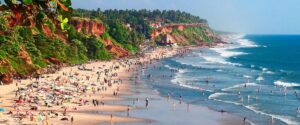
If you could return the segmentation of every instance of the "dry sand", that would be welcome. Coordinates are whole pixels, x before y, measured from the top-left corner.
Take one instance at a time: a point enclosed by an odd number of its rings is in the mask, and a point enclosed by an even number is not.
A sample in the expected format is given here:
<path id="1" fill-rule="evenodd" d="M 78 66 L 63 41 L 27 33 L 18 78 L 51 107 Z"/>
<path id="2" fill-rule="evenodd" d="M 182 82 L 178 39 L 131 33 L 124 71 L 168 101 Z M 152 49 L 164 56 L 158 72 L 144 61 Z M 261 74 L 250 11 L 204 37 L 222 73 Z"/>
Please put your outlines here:
<path id="1" fill-rule="evenodd" d="M 16 108 L 14 108 L 15 100 L 18 100 L 18 96 L 14 96 L 18 87 L 26 88 L 26 86 L 36 81 L 35 79 L 30 79 L 22 80 L 19 82 L 15 80 L 13 84 L 4 86 L 0 86 L 0 108 L 7 108 L 6 112 L 0 114 L 0 125 L 4 124 L 15 125 L 22 124 L 65 125 L 72 124 L 70 120 L 72 116 L 74 119 L 73 125 L 97 125 L 102 123 L 111 124 L 117 123 L 128 124 L 147 124 L 156 121 L 156 118 L 149 117 L 145 114 L 149 113 L 140 105 L 140 112 L 145 113 L 142 115 L 132 116 L 123 116 L 118 113 L 127 112 L 129 107 L 130 112 L 134 107 L 122 104 L 122 100 L 127 99 L 129 97 L 139 95 L 136 93 L 132 93 L 132 86 L 134 86 L 133 82 L 130 78 L 138 66 L 133 64 L 138 62 L 143 63 L 150 62 L 150 60 L 157 60 L 163 58 L 174 56 L 180 52 L 186 51 L 185 49 L 158 48 L 150 53 L 146 53 L 144 57 L 142 57 L 127 59 L 127 62 L 133 62 L 129 68 L 128 63 L 126 67 L 120 66 L 125 65 L 125 61 L 117 60 L 97 62 L 91 62 L 85 65 L 86 69 L 94 69 L 91 71 L 79 70 L 78 66 L 61 68 L 61 70 L 54 74 L 45 74 L 44 77 L 39 80 L 42 85 L 39 84 L 39 88 L 45 87 L 49 87 L 50 82 L 59 77 L 60 77 L 59 82 L 63 83 L 63 86 L 67 88 L 76 89 L 76 87 L 72 86 L 69 78 L 62 73 L 79 74 L 75 76 L 80 84 L 89 83 L 96 83 L 96 87 L 104 87 L 108 90 L 94 93 L 91 91 L 78 95 L 74 94 L 69 102 L 64 102 L 63 105 L 49 107 L 44 106 L 43 103 L 39 103 L 38 107 L 39 107 L 38 111 L 31 111 L 28 103 L 24 103 L 18 106 L 17 106 L 21 114 L 24 114 L 30 110 L 34 115 L 36 119 L 39 113 L 48 114 L 50 110 L 58 113 L 58 116 L 54 118 L 48 115 L 41 115 L 43 120 L 35 120 L 31 121 L 29 115 L 21 120 L 17 117 L 13 117 L 16 115 Z M 234 123 L 240 123 L 237 117 L 223 117 L 216 115 L 221 119 L 217 119 L 205 117 L 207 113 L 213 115 L 218 113 L 201 107 L 196 109 L 203 110 L 202 114 L 203 118 L 209 121 L 207 123 L 221 124 Z M 110 88 L 108 84 L 98 85 L 98 83 L 103 83 L 103 78 L 114 80 L 119 82 L 113 84 Z M 37 90 L 27 93 L 28 94 L 33 96 L 38 94 L 47 95 L 47 91 L 43 93 Z M 105 105 L 95 106 L 90 102 L 94 99 L 98 100 Z M 86 105 L 78 106 L 79 99 L 90 101 Z M 103 74 L 105 69 L 112 69 L 117 65 L 121 67 L 116 70 L 110 70 L 107 75 Z M 161 107 L 159 108 L 153 108 L 154 112 L 159 114 L 158 116 L 164 115 L 159 113 Z M 169 103 L 160 101 L 155 105 L 164 105 L 169 106 Z M 63 115 L 64 109 L 62 106 L 66 106 L 68 107 L 66 116 Z M 100 75 L 101 81 L 97 82 L 97 72 L 102 72 Z M 163 98 L 153 93 L 145 96 L 153 96 L 156 98 Z M 69 121 L 62 121 L 61 118 L 67 118 Z M 118 92 L 118 96 L 113 95 L 114 92 Z M 12 110 L 13 115 L 7 113 Z M 112 75 L 117 73 L 117 76 L 111 77 Z M 157 118 L 159 125 L 159 120 L 167 120 Z M 86 77 L 90 77 L 89 81 Z M 73 109 L 77 107 L 77 111 Z M 166 114 L 167 115 L 173 114 L 172 113 Z M 118 63 L 122 61 L 122 64 Z M 226 121 L 224 122 L 218 122 L 220 121 Z M 122 80 L 122 83 L 119 81 Z M 117 103 L 110 103 L 115 102 Z"/>

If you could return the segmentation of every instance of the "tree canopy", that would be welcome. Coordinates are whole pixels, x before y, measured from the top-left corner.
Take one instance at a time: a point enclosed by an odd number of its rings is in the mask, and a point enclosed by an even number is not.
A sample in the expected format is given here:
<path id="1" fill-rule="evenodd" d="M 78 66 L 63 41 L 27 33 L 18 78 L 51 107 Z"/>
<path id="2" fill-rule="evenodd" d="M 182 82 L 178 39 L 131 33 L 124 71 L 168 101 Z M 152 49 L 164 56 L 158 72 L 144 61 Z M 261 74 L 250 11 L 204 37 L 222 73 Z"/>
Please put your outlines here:
<path id="1" fill-rule="evenodd" d="M 10 25 L 13 26 L 17 25 L 28 26 L 43 25 L 41 24 L 49 25 L 53 28 L 57 23 L 60 23 L 62 29 L 64 30 L 65 26 L 66 25 L 68 21 L 68 17 L 72 16 L 71 15 L 72 9 L 71 4 L 71 0 L 4 0 L 5 4 L 0 5 L 0 11 L 6 10 L 10 10 L 12 14 L 10 18 Z"/>

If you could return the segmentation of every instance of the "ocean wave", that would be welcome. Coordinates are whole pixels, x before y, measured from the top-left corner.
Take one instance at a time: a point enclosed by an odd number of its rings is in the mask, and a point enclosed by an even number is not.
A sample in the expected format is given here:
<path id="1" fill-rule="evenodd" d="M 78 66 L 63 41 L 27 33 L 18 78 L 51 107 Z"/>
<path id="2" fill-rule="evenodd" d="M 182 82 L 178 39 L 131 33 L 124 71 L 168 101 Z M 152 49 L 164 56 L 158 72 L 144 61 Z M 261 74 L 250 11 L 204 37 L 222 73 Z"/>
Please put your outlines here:
<path id="1" fill-rule="evenodd" d="M 291 117 L 287 116 L 277 115 L 273 114 L 269 114 L 259 110 L 259 109 L 254 106 L 256 105 L 249 105 L 244 107 L 246 107 L 246 108 L 252 111 L 253 111 L 258 114 L 269 116 L 277 119 L 289 125 L 298 125 L 299 123 L 295 121 L 293 121 Z"/>
<path id="2" fill-rule="evenodd" d="M 240 48 L 250 48 L 259 47 L 261 46 L 257 45 L 253 42 L 247 39 L 239 39 L 236 41 L 240 46 Z"/>
<path id="3" fill-rule="evenodd" d="M 267 71 L 262 73 L 269 74 L 275 74 L 275 73 L 271 71 Z"/>
<path id="4" fill-rule="evenodd" d="M 195 67 L 201 67 L 201 65 L 192 64 L 191 62 L 187 63 L 180 60 L 175 59 L 172 61 L 176 61 L 175 62 L 180 64 L 183 65 Z"/>
<path id="5" fill-rule="evenodd" d="M 242 83 L 244 84 L 239 84 L 229 87 L 221 89 L 223 91 L 228 91 L 232 89 L 239 88 L 241 88 L 245 86 L 261 86 L 261 85 L 254 83 Z"/>
<path id="6" fill-rule="evenodd" d="M 224 59 L 220 57 L 208 56 L 202 56 L 202 58 L 208 62 L 205 63 L 216 63 L 226 65 L 238 66 L 242 66 L 242 65 L 237 63 L 233 63 L 229 62 Z"/>
<path id="7" fill-rule="evenodd" d="M 267 74 L 275 74 L 275 73 L 271 71 L 267 68 L 263 67 L 259 67 L 262 71 L 262 73 Z"/>
<path id="8" fill-rule="evenodd" d="M 294 83 L 283 82 L 278 80 L 279 81 L 275 81 L 274 84 L 274 85 L 286 87 L 296 87 L 300 86 L 300 84 Z"/>
<path id="9" fill-rule="evenodd" d="M 262 81 L 265 80 L 264 77 L 260 76 L 259 77 L 258 76 L 256 80 L 258 81 Z"/>
<path id="10" fill-rule="evenodd" d="M 218 99 L 213 99 L 213 100 L 226 103 L 233 104 L 239 106 L 243 105 L 242 104 L 237 102 L 229 101 Z"/>
<path id="11" fill-rule="evenodd" d="M 209 92 L 213 92 L 213 90 L 211 90 L 200 87 L 187 84 L 185 84 L 185 81 L 188 79 L 186 79 L 182 77 L 182 72 L 186 72 L 184 71 L 186 70 L 179 70 L 178 74 L 177 72 L 175 75 L 175 78 L 171 80 L 171 83 L 175 84 L 182 87 L 191 89 L 205 91 Z M 194 79 L 190 79 L 188 80 L 193 80 Z M 180 71 L 181 71 L 182 71 L 181 74 Z"/>
<path id="12" fill-rule="evenodd" d="M 243 52 L 232 51 L 228 50 L 231 48 L 218 47 L 216 48 L 209 48 L 212 50 L 216 52 L 222 56 L 223 57 L 227 58 L 236 56 L 248 54 Z"/>
<path id="13" fill-rule="evenodd" d="M 177 69 L 168 65 L 163 65 L 167 68 L 173 70 L 177 70 Z"/>
<path id="14" fill-rule="evenodd" d="M 225 71 L 221 69 L 219 69 L 215 71 L 219 72 L 223 72 Z"/>
<path id="15" fill-rule="evenodd" d="M 178 83 L 179 86 L 191 89 L 198 90 L 202 91 L 213 92 L 213 90 L 205 89 L 201 87 L 194 86 L 180 83 L 179 85 Z"/>
<path id="16" fill-rule="evenodd" d="M 211 100 L 214 99 L 215 99 L 220 96 L 227 95 L 229 94 L 227 93 L 214 93 L 212 94 L 207 98 Z"/>
<path id="17" fill-rule="evenodd" d="M 248 75 L 243 75 L 243 77 L 249 79 L 253 77 Z"/>

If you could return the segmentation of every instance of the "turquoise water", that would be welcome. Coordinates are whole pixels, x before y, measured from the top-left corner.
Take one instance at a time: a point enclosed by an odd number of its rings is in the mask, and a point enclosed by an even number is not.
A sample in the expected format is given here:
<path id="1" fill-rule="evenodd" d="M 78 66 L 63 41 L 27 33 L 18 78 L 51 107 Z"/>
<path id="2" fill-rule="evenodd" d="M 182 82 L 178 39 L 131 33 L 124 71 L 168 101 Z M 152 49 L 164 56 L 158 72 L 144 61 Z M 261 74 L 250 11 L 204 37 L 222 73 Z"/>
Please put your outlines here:
<path id="1" fill-rule="evenodd" d="M 277 125 L 286 124 L 300 124 L 300 114 L 297 110 L 300 106 L 300 100 L 298 94 L 300 94 L 300 36 L 276 35 L 233 35 L 229 36 L 224 36 L 224 40 L 230 43 L 220 47 L 212 48 L 196 49 L 182 57 L 169 58 L 152 65 L 159 68 L 150 68 L 145 70 L 143 80 L 150 84 L 164 96 L 169 93 L 173 98 L 178 99 L 181 94 L 183 101 L 187 103 L 203 105 L 207 106 L 215 110 L 224 110 L 236 115 L 246 118 L 255 124 L 270 124 L 273 118 L 273 124 Z M 146 79 L 147 74 L 152 74 L 152 79 Z"/>

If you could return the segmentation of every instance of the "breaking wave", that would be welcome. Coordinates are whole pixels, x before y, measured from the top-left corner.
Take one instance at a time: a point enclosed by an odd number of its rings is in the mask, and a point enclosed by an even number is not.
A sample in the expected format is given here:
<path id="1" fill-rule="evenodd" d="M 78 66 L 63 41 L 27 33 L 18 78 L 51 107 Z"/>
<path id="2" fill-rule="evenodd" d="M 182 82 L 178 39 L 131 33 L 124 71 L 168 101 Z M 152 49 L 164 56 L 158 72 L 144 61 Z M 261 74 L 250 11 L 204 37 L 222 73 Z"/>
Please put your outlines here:
<path id="1" fill-rule="evenodd" d="M 279 81 L 275 81 L 274 84 L 274 85 L 286 87 L 296 87 L 300 86 L 300 84 L 295 83 L 291 83 Z"/>

